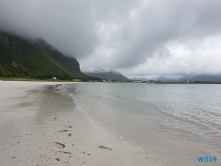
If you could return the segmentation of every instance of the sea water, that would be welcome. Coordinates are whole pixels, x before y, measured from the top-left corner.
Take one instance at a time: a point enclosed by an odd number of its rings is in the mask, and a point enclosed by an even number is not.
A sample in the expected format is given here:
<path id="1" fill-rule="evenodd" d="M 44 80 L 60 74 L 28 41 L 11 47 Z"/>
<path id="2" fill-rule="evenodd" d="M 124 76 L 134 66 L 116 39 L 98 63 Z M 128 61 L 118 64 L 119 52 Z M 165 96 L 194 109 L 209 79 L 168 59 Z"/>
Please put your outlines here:
<path id="1" fill-rule="evenodd" d="M 157 161 L 161 162 L 165 165 L 175 166 L 176 165 L 184 166 L 191 165 L 221 165 L 221 85 L 197 84 L 165 84 L 125 83 L 81 83 L 77 84 L 63 85 L 63 92 L 73 97 L 78 106 L 88 114 L 91 119 L 104 128 L 110 131 L 124 141 L 126 141 L 145 154 L 149 157 L 153 158 Z M 211 157 L 211 161 L 199 161 L 199 157 Z M 215 156 L 216 160 L 212 160 Z"/>

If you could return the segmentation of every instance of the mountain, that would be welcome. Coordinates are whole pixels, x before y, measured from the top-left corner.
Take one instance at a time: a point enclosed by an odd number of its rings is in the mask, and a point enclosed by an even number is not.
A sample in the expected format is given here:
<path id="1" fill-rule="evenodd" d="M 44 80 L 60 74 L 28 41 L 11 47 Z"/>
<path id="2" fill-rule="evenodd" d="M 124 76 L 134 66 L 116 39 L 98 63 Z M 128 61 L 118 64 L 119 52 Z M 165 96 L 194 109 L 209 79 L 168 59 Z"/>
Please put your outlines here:
<path id="1" fill-rule="evenodd" d="M 210 81 L 221 82 L 221 75 L 197 75 L 199 76 L 195 76 L 189 79 L 189 81 Z"/>
<path id="2" fill-rule="evenodd" d="M 178 80 L 170 78 L 163 76 L 161 76 L 157 78 L 156 81 L 169 82 L 178 82 Z"/>
<path id="3" fill-rule="evenodd" d="M 182 81 L 187 81 L 185 80 L 190 81 L 190 79 L 194 76 L 185 76 L 180 78 L 177 80 L 181 82 Z"/>
<path id="4" fill-rule="evenodd" d="M 170 79 L 164 76 L 161 76 L 156 79 L 158 81 L 163 81 L 170 80 Z"/>
<path id="5" fill-rule="evenodd" d="M 11 34 L 0 31 L 0 76 L 9 77 L 37 78 L 42 79 L 46 79 L 56 77 L 59 79 L 68 79 L 70 80 L 74 78 L 88 79 L 89 77 L 84 74 L 80 71 L 80 66 L 78 61 L 74 58 L 70 57 L 66 57 L 60 52 L 55 48 L 42 39 L 32 40 L 33 39 L 28 39 Z"/>
<path id="6" fill-rule="evenodd" d="M 110 80 L 114 80 L 127 81 L 131 81 L 126 77 L 121 74 L 122 73 L 111 71 L 108 72 L 104 71 L 97 71 L 93 72 L 84 72 L 85 74 L 92 77 L 96 77 L 101 79 Z"/>
<path id="7" fill-rule="evenodd" d="M 194 82 L 195 81 L 210 81 L 221 82 L 221 75 L 200 75 L 196 76 L 186 76 L 179 79 L 177 80 L 181 81 L 185 81 L 185 80 Z"/>

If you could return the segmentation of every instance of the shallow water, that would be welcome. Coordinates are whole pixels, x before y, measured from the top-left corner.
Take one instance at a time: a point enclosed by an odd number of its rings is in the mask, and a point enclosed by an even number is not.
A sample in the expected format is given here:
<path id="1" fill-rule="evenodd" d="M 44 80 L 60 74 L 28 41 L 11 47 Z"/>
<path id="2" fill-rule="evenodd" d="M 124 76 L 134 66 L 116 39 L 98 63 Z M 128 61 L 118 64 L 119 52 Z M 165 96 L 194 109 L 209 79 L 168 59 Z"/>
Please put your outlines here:
<path id="1" fill-rule="evenodd" d="M 152 84 L 108 83 L 83 83 L 81 84 L 62 85 L 61 89 L 62 93 L 71 96 L 80 108 L 86 112 L 90 118 L 101 126 L 111 131 L 121 139 L 128 142 L 135 147 L 139 149 L 151 157 L 165 165 L 214 165 L 221 165 L 221 85 L 169 84 Z M 213 163 L 202 163 L 198 162 L 198 156 L 217 156 L 217 161 Z"/>

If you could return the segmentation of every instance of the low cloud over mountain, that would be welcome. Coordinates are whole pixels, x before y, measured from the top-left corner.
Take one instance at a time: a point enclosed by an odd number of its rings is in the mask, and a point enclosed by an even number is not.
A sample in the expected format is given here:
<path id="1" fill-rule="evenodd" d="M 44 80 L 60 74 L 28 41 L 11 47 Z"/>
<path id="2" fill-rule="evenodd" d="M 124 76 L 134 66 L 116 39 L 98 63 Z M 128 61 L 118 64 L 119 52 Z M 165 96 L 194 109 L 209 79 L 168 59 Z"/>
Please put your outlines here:
<path id="1" fill-rule="evenodd" d="M 5 30 L 32 37 L 42 38 L 63 52 L 63 54 L 76 57 L 80 61 L 81 67 L 84 71 L 89 71 L 99 67 L 108 70 L 117 70 L 127 76 L 169 75 L 208 74 L 219 74 L 221 71 L 221 66 L 219 63 L 221 60 L 221 21 L 220 17 L 221 13 L 220 7 L 221 1 L 217 0 L 204 1 L 198 0 L 193 1 L 189 0 L 169 0 L 165 1 L 159 0 L 128 0 L 125 4 L 125 1 L 109 0 L 104 1 L 94 0 L 87 1 L 83 0 L 79 1 L 71 0 L 59 1 L 61 0 L 43 0 L 45 1 L 34 0 L 30 1 L 26 0 L 0 0 L 0 27 Z"/>

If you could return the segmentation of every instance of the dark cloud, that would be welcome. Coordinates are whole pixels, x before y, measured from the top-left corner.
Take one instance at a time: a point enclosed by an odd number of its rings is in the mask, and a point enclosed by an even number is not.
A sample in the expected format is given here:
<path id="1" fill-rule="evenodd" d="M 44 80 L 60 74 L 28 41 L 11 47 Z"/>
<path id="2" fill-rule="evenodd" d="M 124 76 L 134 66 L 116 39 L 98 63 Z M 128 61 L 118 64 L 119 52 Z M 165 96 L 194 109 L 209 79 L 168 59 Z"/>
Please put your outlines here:
<path id="1" fill-rule="evenodd" d="M 118 63 L 116 67 L 128 67 L 135 66 L 139 64 L 144 63 L 147 58 L 151 58 L 155 53 L 161 49 L 165 49 L 164 46 L 171 42 L 175 41 L 184 43 L 195 40 L 198 41 L 202 40 L 213 35 L 220 34 L 221 30 L 221 21 L 219 16 L 221 15 L 221 9 L 220 11 L 221 2 L 215 1 L 193 1 L 173 1 L 155 1 L 147 2 L 143 4 L 134 11 L 134 16 L 126 18 L 129 20 L 125 24 L 123 29 L 127 32 L 126 36 L 130 36 L 126 40 L 122 40 L 122 42 L 117 49 L 117 53 L 118 55 L 114 61 Z M 119 58 L 118 60 L 118 56 L 124 57 L 123 59 Z"/>
<path id="2" fill-rule="evenodd" d="M 88 70 L 96 68 L 111 69 L 119 70 L 128 75 L 162 75 L 167 74 L 171 75 L 175 74 L 220 73 L 221 69 L 216 62 L 220 60 L 221 53 L 219 46 L 221 43 L 221 1 L 217 0 L 208 0 L 204 1 L 200 0 L 169 0 L 165 1 L 161 0 L 130 0 L 126 1 L 112 0 L 92 0 L 88 1 L 84 0 L 67 0 L 63 1 L 57 0 L 31 0 L 0 0 L 0 27 L 14 32 L 21 33 L 34 37 L 39 37 L 44 39 L 67 55 L 76 57 L 80 62 L 83 69 Z"/>
<path id="3" fill-rule="evenodd" d="M 90 6 L 85 4 L 84 5 L 85 1 L 74 2 L 72 1 L 56 1 L 58 0 L 38 1 L 37 0 L 31 1 L 23 0 L 17 1 L 9 0 L 1 3 L 0 15 L 1 25 L 7 29 L 18 29 L 27 33 L 35 37 L 39 37 L 43 38 L 66 54 L 73 55 L 77 57 L 85 56 L 86 55 L 93 51 L 94 47 L 99 40 L 93 30 L 94 22 L 90 13 Z M 3 20 L 5 24 L 2 25 Z"/>

